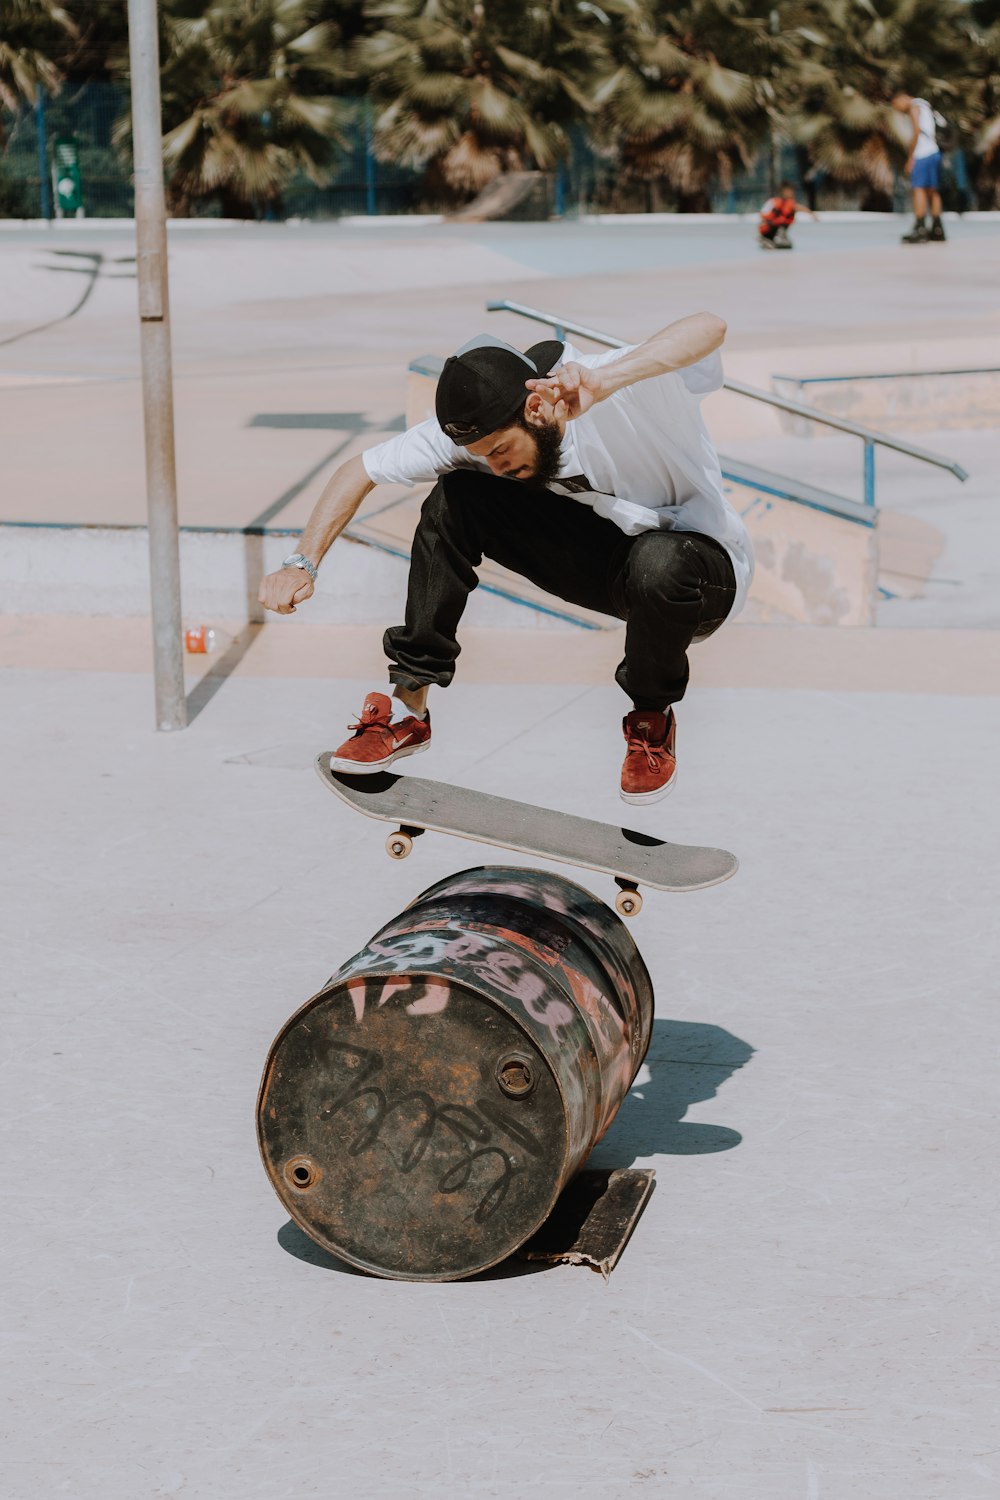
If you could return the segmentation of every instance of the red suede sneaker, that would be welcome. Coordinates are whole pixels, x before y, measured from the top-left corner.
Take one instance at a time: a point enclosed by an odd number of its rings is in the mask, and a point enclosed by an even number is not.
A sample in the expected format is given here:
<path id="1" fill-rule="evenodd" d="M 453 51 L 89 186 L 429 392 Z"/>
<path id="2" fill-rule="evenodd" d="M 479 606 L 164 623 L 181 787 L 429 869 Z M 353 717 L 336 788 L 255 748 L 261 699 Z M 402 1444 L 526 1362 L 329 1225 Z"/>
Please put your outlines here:
<path id="1" fill-rule="evenodd" d="M 331 757 L 330 765 L 332 770 L 357 774 L 376 773 L 387 768 L 398 759 L 423 751 L 429 744 L 431 736 L 430 716 L 423 720 L 411 715 L 397 722 L 391 722 L 393 703 L 389 696 L 381 693 L 370 693 L 366 698 L 357 723 L 347 726 L 355 732 Z"/>
<path id="2" fill-rule="evenodd" d="M 620 794 L 623 800 L 634 803 L 655 802 L 673 790 L 677 769 L 675 752 L 676 720 L 671 708 L 666 712 L 634 710 L 623 718 L 623 731 L 628 746 L 622 769 Z"/>

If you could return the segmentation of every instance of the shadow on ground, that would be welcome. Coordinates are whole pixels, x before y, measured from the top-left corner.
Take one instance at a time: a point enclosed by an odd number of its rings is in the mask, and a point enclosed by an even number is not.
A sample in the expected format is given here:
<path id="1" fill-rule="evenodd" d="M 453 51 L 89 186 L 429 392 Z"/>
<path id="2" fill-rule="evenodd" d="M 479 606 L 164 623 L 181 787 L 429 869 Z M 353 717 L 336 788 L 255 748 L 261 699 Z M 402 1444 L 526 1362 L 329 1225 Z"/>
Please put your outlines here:
<path id="1" fill-rule="evenodd" d="M 260 413 L 254 416 L 247 425 L 252 428 L 266 428 L 316 430 L 330 430 L 345 433 L 344 437 L 327 453 L 297 480 L 255 517 L 246 530 L 267 526 L 275 517 L 305 490 L 324 469 L 343 454 L 359 434 L 368 431 L 380 433 L 405 431 L 405 417 L 401 415 L 384 424 L 371 423 L 364 414 L 355 412 L 319 413 Z"/>
<path id="2" fill-rule="evenodd" d="M 312 1241 L 293 1221 L 289 1220 L 277 1232 L 277 1243 L 290 1255 L 320 1269 L 371 1279 L 366 1272 L 356 1268 L 334 1256 Z M 465 1282 L 475 1282 L 507 1279 L 536 1274 L 553 1268 L 548 1265 L 520 1260 L 515 1255 L 498 1265 L 469 1277 L 463 1278 Z"/>
<path id="3" fill-rule="evenodd" d="M 211 701 L 257 640 L 262 626 L 260 622 L 250 621 L 238 633 L 219 657 L 213 660 L 207 672 L 186 695 L 188 724 L 192 723 Z"/>
<path id="4" fill-rule="evenodd" d="M 687 1155 L 712 1153 L 737 1147 L 743 1138 L 738 1130 L 722 1124 L 684 1120 L 689 1107 L 714 1098 L 724 1083 L 753 1057 L 753 1047 L 730 1032 L 707 1023 L 663 1019 L 654 1021 L 652 1041 L 645 1062 L 650 1078 L 633 1086 L 600 1148 L 600 1165 L 629 1166 L 637 1159 L 659 1155 Z"/>
<path id="5" fill-rule="evenodd" d="M 100 279 L 109 275 L 117 279 L 123 277 L 134 278 L 137 273 L 133 270 L 110 272 L 105 268 L 116 265 L 135 266 L 135 256 L 107 258 L 103 253 L 65 249 L 50 249 L 48 254 L 75 262 L 68 265 L 60 263 L 41 263 L 37 268 L 45 271 L 83 275 L 86 279 L 81 294 L 76 302 L 66 313 L 60 314 L 44 323 L 21 330 L 0 341 L 0 346 L 5 346 L 49 329 L 74 317 L 87 303 Z"/>

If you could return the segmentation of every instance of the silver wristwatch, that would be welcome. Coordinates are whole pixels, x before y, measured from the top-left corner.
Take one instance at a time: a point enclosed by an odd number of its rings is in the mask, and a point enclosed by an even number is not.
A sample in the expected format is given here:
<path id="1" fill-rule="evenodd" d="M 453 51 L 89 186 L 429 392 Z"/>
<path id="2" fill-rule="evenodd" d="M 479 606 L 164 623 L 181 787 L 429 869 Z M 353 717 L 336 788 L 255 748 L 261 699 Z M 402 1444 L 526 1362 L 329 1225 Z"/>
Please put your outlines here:
<path id="1" fill-rule="evenodd" d="M 296 552 L 283 559 L 281 566 L 299 568 L 307 572 L 314 583 L 317 579 L 317 567 L 301 553 Z"/>

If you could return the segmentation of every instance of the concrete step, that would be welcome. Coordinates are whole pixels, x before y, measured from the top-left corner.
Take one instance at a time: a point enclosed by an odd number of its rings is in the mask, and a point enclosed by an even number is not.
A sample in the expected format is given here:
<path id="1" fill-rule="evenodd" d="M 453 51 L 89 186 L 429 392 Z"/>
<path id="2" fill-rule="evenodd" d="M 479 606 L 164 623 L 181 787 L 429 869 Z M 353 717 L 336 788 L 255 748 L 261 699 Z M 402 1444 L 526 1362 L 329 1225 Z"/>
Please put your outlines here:
<path id="1" fill-rule="evenodd" d="M 692 709 L 701 689 L 960 695 L 976 697 L 1000 695 L 1000 630 L 878 628 L 832 631 L 818 627 L 749 624 L 738 621 L 692 649 Z M 304 612 L 287 618 L 270 615 L 264 625 L 215 620 L 232 638 L 217 655 L 185 655 L 185 673 L 190 690 L 206 679 L 249 678 L 343 680 L 375 686 L 386 680 L 381 625 L 331 625 L 314 623 Z M 610 685 L 624 649 L 624 626 L 604 632 L 484 628 L 464 625 L 457 683 L 463 688 L 473 684 L 600 687 Z M 0 616 L 0 669 L 55 672 L 150 673 L 153 658 L 149 618 L 119 618 L 37 613 Z"/>
<path id="2" fill-rule="evenodd" d="M 793 376 L 775 374 L 771 379 L 774 392 L 828 414 L 898 434 L 995 426 L 1000 416 L 1000 367 L 972 367 L 952 370 Z M 799 437 L 828 438 L 833 430 L 798 416 L 781 413 L 782 429 Z"/>
<path id="3" fill-rule="evenodd" d="M 0 524 L 0 614 L 50 613 L 130 617 L 149 613 L 149 562 L 145 526 L 93 526 L 5 523 Z M 179 535 L 184 618 L 188 623 L 261 619 L 257 596 L 260 580 L 295 548 L 298 531 L 183 528 Z M 308 604 L 309 619 L 316 624 L 389 624 L 403 616 L 409 553 L 398 554 L 342 536 L 325 560 L 315 594 Z M 571 612 L 513 596 L 499 583 L 482 584 L 469 601 L 465 618 L 470 625 L 503 628 L 599 629 L 602 617 L 583 618 Z"/>

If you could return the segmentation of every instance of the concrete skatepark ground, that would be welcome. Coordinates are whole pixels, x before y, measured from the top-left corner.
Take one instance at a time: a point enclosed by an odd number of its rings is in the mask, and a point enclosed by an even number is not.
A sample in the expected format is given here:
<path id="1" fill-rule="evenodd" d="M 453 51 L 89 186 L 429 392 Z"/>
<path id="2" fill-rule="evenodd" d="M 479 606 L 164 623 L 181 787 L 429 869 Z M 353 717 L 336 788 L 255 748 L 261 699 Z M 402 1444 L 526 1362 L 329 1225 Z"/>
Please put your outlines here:
<path id="1" fill-rule="evenodd" d="M 649 1062 L 596 1156 L 597 1165 L 654 1164 L 658 1189 L 609 1284 L 583 1268 L 511 1269 L 464 1284 L 416 1286 L 357 1277 L 315 1249 L 289 1224 L 258 1165 L 253 1134 L 254 1095 L 268 1044 L 292 1010 L 408 900 L 441 876 L 480 861 L 471 845 L 428 836 L 402 865 L 386 860 L 379 826 L 354 818 L 315 784 L 311 756 L 340 736 L 380 666 L 376 627 L 310 626 L 307 614 L 254 629 L 234 668 L 191 680 L 193 723 L 182 735 L 156 735 L 142 621 L 51 616 L 40 581 L 34 616 L 0 615 L 4 695 L 3 937 L 11 1063 L 7 1079 L 7 1436 L 0 1483 L 11 1497 L 286 1497 L 703 1495 L 708 1500 L 984 1500 L 998 1485 L 993 1310 L 996 1006 L 997 682 L 993 439 L 982 430 L 921 438 L 977 457 L 965 490 L 936 477 L 947 544 L 935 577 L 962 560 L 960 612 L 943 582 L 865 631 L 735 626 L 699 650 L 681 724 L 682 780 L 672 800 L 629 819 L 652 833 L 734 848 L 742 869 L 728 885 L 681 898 L 650 894 L 632 929 L 655 979 L 658 1017 Z M 990 225 L 955 226 L 957 279 L 898 258 L 897 226 L 831 226 L 826 248 L 805 229 L 779 299 L 729 225 L 660 240 L 658 271 L 643 235 L 614 250 L 539 227 L 520 241 L 550 282 L 526 295 L 486 238 L 461 244 L 484 274 L 444 286 L 432 230 L 423 293 L 389 289 L 421 262 L 418 231 L 377 252 L 373 230 L 354 259 L 373 287 L 332 307 L 284 285 L 278 307 L 253 292 L 281 263 L 269 230 L 239 239 L 249 294 L 226 309 L 194 295 L 213 258 L 175 278 L 180 392 L 197 389 L 182 502 L 243 524 L 313 464 L 330 432 L 247 429 L 256 412 L 355 410 L 374 423 L 399 410 L 401 360 L 459 340 L 487 296 L 514 293 L 629 332 L 647 327 L 650 288 L 702 302 L 723 290 L 737 358 L 755 359 L 822 335 L 854 354 L 895 330 L 888 367 L 904 352 L 915 297 L 946 354 L 997 329 L 974 282 L 996 249 Z M 617 633 L 526 629 L 470 633 L 458 683 L 435 703 L 435 743 L 420 772 L 615 820 L 621 698 L 610 682 Z M 94 295 L 76 318 L 2 348 L 6 520 L 142 518 L 130 282 L 104 316 Z M 52 295 L 6 313 L 5 338 L 66 310 Z M 294 360 L 326 366 L 337 391 L 288 390 Z M 365 390 L 351 364 L 368 329 L 376 350 Z M 244 400 L 233 370 L 266 363 Z M 269 446 L 241 460 L 241 444 L 263 434 Z M 213 467 L 213 410 L 225 459 Z M 47 412 L 64 438 L 43 445 Z"/>

